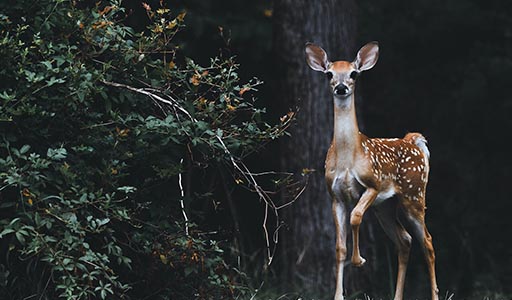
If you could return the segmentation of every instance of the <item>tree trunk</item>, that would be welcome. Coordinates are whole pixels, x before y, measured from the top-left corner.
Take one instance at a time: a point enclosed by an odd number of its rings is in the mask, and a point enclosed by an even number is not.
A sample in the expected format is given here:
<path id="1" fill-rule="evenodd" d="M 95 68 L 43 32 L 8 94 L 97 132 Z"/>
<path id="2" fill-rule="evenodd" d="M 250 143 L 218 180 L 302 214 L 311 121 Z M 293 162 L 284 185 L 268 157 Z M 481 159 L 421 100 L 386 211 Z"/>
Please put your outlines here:
<path id="1" fill-rule="evenodd" d="M 274 47 L 277 72 L 275 86 L 278 93 L 276 99 L 286 108 L 300 107 L 297 122 L 291 130 L 291 137 L 281 139 L 282 170 L 286 171 L 299 172 L 304 168 L 317 170 L 311 175 L 308 189 L 294 204 L 283 212 L 287 230 L 282 231 L 280 235 L 280 251 L 277 260 L 282 272 L 282 282 L 290 288 L 301 287 L 307 291 L 333 293 L 335 281 L 335 233 L 331 208 L 331 200 L 328 194 L 324 178 L 324 163 L 326 153 L 332 139 L 333 121 L 333 104 L 327 81 L 324 75 L 310 69 L 305 62 L 304 45 L 308 42 L 312 42 L 324 48 L 329 55 L 330 60 L 353 60 L 357 50 L 354 42 L 356 34 L 355 5 L 354 0 L 331 0 L 321 1 L 299 0 L 275 0 L 274 5 Z M 347 288 L 355 287 L 354 283 L 348 282 Z M 347 276 L 355 273 L 348 268 Z"/>

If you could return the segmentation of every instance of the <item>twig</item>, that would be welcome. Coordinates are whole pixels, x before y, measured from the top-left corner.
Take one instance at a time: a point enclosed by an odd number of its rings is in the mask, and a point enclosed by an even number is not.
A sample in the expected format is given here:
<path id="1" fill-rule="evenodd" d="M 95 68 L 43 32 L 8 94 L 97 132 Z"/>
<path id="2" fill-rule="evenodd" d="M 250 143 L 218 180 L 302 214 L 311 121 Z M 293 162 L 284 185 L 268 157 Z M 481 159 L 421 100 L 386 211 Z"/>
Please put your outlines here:
<path id="1" fill-rule="evenodd" d="M 181 194 L 180 205 L 181 205 L 181 209 L 185 222 L 185 232 L 188 237 L 189 235 L 189 223 L 188 225 L 189 220 L 186 213 L 184 203 L 184 199 L 185 195 L 182 183 L 182 173 L 179 173 L 178 176 L 178 181 Z M 180 164 L 183 164 L 184 159 L 183 158 L 180 160 Z"/>
<path id="2" fill-rule="evenodd" d="M 253 300 L 261 289 L 264 284 L 264 281 L 262 281 L 258 289 L 256 289 L 254 294 L 251 296 L 250 300 Z"/>
<path id="3" fill-rule="evenodd" d="M 293 199 L 286 203 L 275 208 L 278 210 L 286 207 L 290 205 L 295 202 L 306 189 L 308 184 L 308 180 L 307 179 L 304 185 L 301 189 L 295 196 Z"/>
<path id="4" fill-rule="evenodd" d="M 100 81 L 103 83 L 110 86 L 126 88 L 127 89 L 138 93 L 143 94 L 153 99 L 170 105 L 175 108 L 179 110 L 187 116 L 193 121 L 198 121 L 190 115 L 187 110 L 180 106 L 175 100 L 168 96 L 169 100 L 166 99 L 148 91 L 150 89 L 142 88 L 137 88 L 127 85 L 113 82 L 105 81 Z"/>

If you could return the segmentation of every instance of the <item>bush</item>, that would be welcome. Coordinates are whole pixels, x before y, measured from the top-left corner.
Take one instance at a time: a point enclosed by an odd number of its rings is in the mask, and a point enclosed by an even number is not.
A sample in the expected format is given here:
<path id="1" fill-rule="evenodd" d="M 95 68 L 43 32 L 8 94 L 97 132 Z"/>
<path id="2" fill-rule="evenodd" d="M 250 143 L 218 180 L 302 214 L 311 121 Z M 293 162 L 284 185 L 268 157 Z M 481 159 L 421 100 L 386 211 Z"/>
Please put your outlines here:
<path id="1" fill-rule="evenodd" d="M 240 297 L 247 292 L 245 275 L 233 266 L 228 246 L 218 236 L 207 234 L 198 208 L 211 201 L 224 201 L 225 195 L 214 188 L 222 178 L 233 178 L 229 185 L 246 185 L 265 198 L 253 177 L 248 174 L 242 159 L 261 148 L 264 144 L 283 135 L 292 118 L 286 118 L 276 125 L 269 125 L 263 119 L 264 109 L 255 106 L 253 93 L 260 82 L 255 80 L 242 84 L 237 74 L 238 66 L 233 57 L 214 57 L 208 66 L 201 66 L 181 53 L 174 36 L 184 28 L 185 12 L 174 12 L 164 7 L 152 8 L 144 4 L 149 23 L 146 30 L 138 32 L 122 23 L 128 15 L 118 0 L 96 2 L 55 0 L 27 1 L 2 1 L 0 9 L 0 173 L 0 293 L 7 299 L 19 299 L 36 295 L 41 299 L 143 299 L 219 299 Z"/>

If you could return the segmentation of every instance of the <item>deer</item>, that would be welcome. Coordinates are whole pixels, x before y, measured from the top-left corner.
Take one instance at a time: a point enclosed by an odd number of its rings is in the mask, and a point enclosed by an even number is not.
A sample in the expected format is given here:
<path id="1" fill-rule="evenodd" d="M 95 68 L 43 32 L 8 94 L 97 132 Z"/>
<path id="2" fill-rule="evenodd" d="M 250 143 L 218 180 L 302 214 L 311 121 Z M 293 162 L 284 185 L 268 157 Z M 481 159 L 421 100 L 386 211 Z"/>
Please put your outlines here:
<path id="1" fill-rule="evenodd" d="M 398 255 L 398 268 L 394 300 L 402 300 L 407 267 L 412 241 L 412 237 L 399 220 L 398 212 L 402 211 L 413 235 L 419 242 L 423 251 L 428 268 L 432 300 L 438 300 L 438 290 L 435 271 L 435 253 L 432 241 L 432 237 L 426 227 L 425 216 L 426 205 L 425 200 L 429 171 L 430 154 L 426 139 L 421 133 L 413 132 L 408 133 L 402 138 L 370 138 L 359 131 L 355 108 L 355 92 L 356 81 L 362 72 L 374 68 L 379 56 L 379 43 L 375 41 L 362 46 L 353 61 L 330 61 L 325 50 L 315 44 L 307 43 L 305 47 L 306 62 L 312 70 L 326 74 L 333 97 L 334 109 L 334 128 L 332 141 L 326 155 L 325 166 L 325 179 L 328 191 L 332 199 L 332 210 L 336 232 L 336 281 L 335 300 L 343 300 L 343 274 L 347 252 L 347 231 L 349 223 L 352 231 L 352 249 L 351 264 L 357 267 L 363 266 L 366 261 L 360 254 L 359 245 L 359 229 L 365 213 L 370 207 L 374 208 L 378 220 L 384 231 L 396 247 Z"/>

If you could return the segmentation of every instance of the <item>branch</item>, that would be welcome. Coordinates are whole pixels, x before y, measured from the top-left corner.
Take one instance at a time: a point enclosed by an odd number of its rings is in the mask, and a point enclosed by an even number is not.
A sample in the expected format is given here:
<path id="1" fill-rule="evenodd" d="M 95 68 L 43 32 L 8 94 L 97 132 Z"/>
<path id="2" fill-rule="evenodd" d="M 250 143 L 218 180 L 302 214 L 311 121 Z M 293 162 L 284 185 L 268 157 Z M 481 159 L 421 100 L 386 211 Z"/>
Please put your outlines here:
<path id="1" fill-rule="evenodd" d="M 189 226 L 188 222 L 189 220 L 186 213 L 184 205 L 184 199 L 185 195 L 182 183 L 182 174 L 181 171 L 178 175 L 179 180 L 178 181 L 181 194 L 180 205 L 181 205 L 181 209 L 185 222 L 185 232 L 188 237 L 189 235 Z M 183 164 L 184 159 L 183 158 L 180 160 L 180 164 Z"/>
<path id="2" fill-rule="evenodd" d="M 100 81 L 103 83 L 110 86 L 119 87 L 127 89 L 138 93 L 143 94 L 153 99 L 154 100 L 170 105 L 174 108 L 178 109 L 179 110 L 191 119 L 192 121 L 197 122 L 197 120 L 190 115 L 187 110 L 182 107 L 171 97 L 167 95 L 168 99 L 165 99 L 153 93 L 149 92 L 149 90 L 153 90 L 154 89 L 144 88 L 137 88 L 127 85 L 119 83 L 112 82 L 106 81 Z"/>
<path id="3" fill-rule="evenodd" d="M 273 260 L 278 240 L 278 231 L 280 227 L 279 215 L 278 210 L 292 204 L 302 193 L 306 189 L 306 184 L 291 201 L 278 207 L 273 201 L 266 191 L 260 186 L 255 177 L 265 175 L 274 174 L 274 172 L 252 173 L 242 161 L 231 153 L 225 144 L 221 136 L 217 135 L 214 137 L 220 144 L 224 152 L 227 156 L 230 164 L 234 169 L 242 177 L 258 196 L 265 206 L 264 218 L 262 226 L 264 233 L 266 245 L 268 262 L 267 267 L 271 264 Z M 163 94 L 161 91 L 153 88 L 138 88 L 119 83 L 107 81 L 100 81 L 106 85 L 115 87 L 124 88 L 129 90 L 149 97 L 159 105 L 163 104 L 171 106 L 179 120 L 178 112 L 182 113 L 192 121 L 197 123 L 197 119 L 191 116 L 188 111 L 179 104 L 175 99 L 168 95 L 160 96 L 155 93 Z M 270 212 L 276 217 L 276 229 L 273 234 L 273 246 L 271 250 L 270 236 L 267 225 Z M 184 217 L 186 225 L 185 229 L 188 236 L 188 218 L 185 212 L 183 200 L 184 192 L 181 182 L 181 178 L 182 174 L 180 172 L 179 177 L 179 184 L 182 198 L 181 203 L 182 213 Z M 281 120 L 288 128 L 294 113 L 289 113 L 287 118 Z"/>

